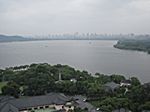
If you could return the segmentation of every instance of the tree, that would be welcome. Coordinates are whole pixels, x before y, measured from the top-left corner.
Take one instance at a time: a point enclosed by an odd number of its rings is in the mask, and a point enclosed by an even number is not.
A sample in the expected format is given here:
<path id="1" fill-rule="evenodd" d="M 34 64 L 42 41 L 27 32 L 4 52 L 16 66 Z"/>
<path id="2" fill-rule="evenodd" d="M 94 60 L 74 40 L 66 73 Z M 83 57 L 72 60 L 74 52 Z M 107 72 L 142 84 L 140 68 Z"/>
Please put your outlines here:
<path id="1" fill-rule="evenodd" d="M 112 81 L 116 83 L 119 83 L 123 80 L 125 80 L 125 77 L 120 75 L 114 75 L 116 74 L 110 76 Z"/>
<path id="2" fill-rule="evenodd" d="M 142 103 L 140 104 L 144 103 L 144 101 L 147 96 L 145 96 L 145 94 L 143 90 L 142 86 L 133 86 L 130 91 L 130 92 L 126 94 L 126 97 L 128 97 L 128 99 L 132 100 L 132 103 Z"/>
<path id="3" fill-rule="evenodd" d="M 135 77 L 131 77 L 131 83 L 132 85 L 137 86 L 141 84 L 139 80 L 137 80 L 139 79 Z"/>
<path id="4" fill-rule="evenodd" d="M 20 92 L 19 85 L 18 85 L 14 82 L 8 82 L 7 85 L 2 88 L 2 94 L 4 95 L 8 95 L 13 96 L 17 98 L 19 97 Z"/>
<path id="5" fill-rule="evenodd" d="M 47 74 L 39 73 L 38 73 L 36 77 L 29 78 L 27 82 L 26 83 L 27 88 L 24 90 L 24 92 L 25 94 L 30 96 L 37 95 L 41 95 L 51 91 L 53 91 L 54 85 L 55 87 L 54 83 L 54 79 Z"/>
<path id="6" fill-rule="evenodd" d="M 3 79 L 1 80 L 6 81 L 10 81 L 14 79 L 15 76 L 15 72 L 11 69 L 13 68 L 6 68 L 2 73 L 2 75 Z"/>
<path id="7" fill-rule="evenodd" d="M 142 110 L 140 111 L 145 110 L 150 110 L 150 101 L 147 102 L 139 107 L 139 110 Z"/>
<path id="8" fill-rule="evenodd" d="M 109 76 L 102 74 L 96 73 L 95 75 L 98 77 L 97 80 L 98 81 L 102 84 L 104 84 L 111 81 L 111 80 L 110 76 Z"/>

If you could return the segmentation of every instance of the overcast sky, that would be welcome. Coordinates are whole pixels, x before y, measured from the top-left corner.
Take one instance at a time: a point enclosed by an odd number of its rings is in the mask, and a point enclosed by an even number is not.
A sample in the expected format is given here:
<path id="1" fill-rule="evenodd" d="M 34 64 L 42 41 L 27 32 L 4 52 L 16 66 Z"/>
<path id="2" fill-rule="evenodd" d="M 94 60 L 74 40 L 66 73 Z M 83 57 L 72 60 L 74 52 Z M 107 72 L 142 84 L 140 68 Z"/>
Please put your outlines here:
<path id="1" fill-rule="evenodd" d="M 123 33 L 150 33 L 150 0 L 0 0 L 0 33 L 3 34 L 44 34 L 67 33 L 72 33 L 76 32 L 85 33 L 89 32 L 94 33 Z"/>

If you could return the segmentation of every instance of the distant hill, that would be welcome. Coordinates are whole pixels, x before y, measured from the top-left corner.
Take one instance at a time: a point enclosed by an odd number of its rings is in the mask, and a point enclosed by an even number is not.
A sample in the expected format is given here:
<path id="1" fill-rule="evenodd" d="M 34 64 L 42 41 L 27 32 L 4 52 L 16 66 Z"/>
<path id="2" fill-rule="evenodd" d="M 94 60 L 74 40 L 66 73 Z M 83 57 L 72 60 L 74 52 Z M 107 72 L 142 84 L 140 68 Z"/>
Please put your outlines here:
<path id="1" fill-rule="evenodd" d="M 6 42 L 19 41 L 27 41 L 32 40 L 34 39 L 25 38 L 21 36 L 13 36 L 1 35 L 0 33 L 0 42 Z"/>

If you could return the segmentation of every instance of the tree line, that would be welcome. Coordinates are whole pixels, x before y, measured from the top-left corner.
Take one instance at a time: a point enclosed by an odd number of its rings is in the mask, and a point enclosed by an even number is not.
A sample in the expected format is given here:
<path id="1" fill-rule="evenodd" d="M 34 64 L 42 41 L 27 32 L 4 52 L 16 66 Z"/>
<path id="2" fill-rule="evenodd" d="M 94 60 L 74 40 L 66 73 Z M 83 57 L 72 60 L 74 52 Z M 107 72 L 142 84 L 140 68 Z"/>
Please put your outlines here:
<path id="1" fill-rule="evenodd" d="M 0 81 L 3 82 L 7 82 L 7 84 L 1 88 L 2 94 L 3 95 L 10 95 L 16 97 L 16 98 L 24 96 L 31 96 L 42 95 L 46 94 L 50 92 L 61 92 L 68 95 L 83 95 L 87 97 L 88 98 L 87 100 L 97 107 L 100 107 L 101 110 L 105 112 L 109 112 L 115 109 L 122 108 L 126 108 L 131 110 L 134 112 L 139 112 L 142 110 L 149 110 L 150 108 L 150 85 L 148 84 L 143 85 L 140 82 L 137 77 L 131 77 L 131 86 L 127 88 L 130 90 L 125 95 L 126 87 L 121 87 L 114 91 L 105 91 L 105 89 L 103 85 L 107 83 L 108 82 L 114 82 L 119 85 L 121 81 L 127 79 L 122 75 L 115 75 L 117 74 L 110 75 L 106 75 L 98 73 L 94 74 L 94 76 L 86 71 L 83 71 L 77 70 L 67 65 L 63 65 L 59 64 L 55 65 L 51 65 L 46 63 L 41 63 L 43 64 L 34 64 L 15 67 L 12 67 L 0 70 Z M 76 80 L 75 82 L 70 80 L 72 79 Z M 60 78 L 60 73 L 61 75 L 61 81 Z"/>

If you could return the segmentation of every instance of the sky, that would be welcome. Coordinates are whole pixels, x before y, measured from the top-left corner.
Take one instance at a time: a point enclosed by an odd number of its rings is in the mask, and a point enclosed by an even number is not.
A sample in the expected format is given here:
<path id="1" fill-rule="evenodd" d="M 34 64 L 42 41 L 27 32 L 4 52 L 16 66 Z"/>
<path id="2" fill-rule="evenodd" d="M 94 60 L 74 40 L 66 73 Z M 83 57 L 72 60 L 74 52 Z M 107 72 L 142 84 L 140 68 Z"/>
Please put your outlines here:
<path id="1" fill-rule="evenodd" d="M 111 34 L 117 34 L 121 33 L 125 34 L 129 33 L 144 34 L 150 34 L 150 0 L 0 0 L 0 34 L 8 34 L 12 35 L 16 34 L 27 35 L 49 34 L 72 33 L 76 32 L 83 33 L 98 33 L 102 34 L 106 33 Z"/>

